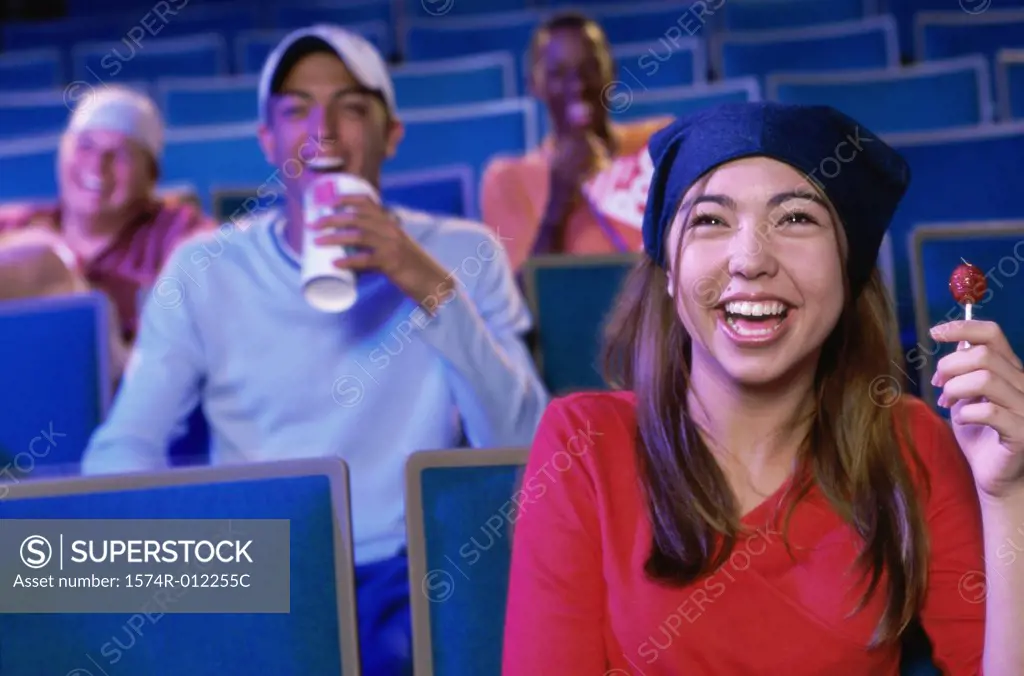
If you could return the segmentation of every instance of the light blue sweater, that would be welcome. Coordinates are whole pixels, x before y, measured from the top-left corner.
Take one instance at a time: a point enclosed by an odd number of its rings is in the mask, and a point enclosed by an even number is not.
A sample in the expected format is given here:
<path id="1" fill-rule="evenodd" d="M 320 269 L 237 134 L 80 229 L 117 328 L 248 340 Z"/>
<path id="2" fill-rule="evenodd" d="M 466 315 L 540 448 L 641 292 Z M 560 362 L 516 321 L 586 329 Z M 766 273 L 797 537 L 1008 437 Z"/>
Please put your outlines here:
<path id="1" fill-rule="evenodd" d="M 167 448 L 198 401 L 211 427 L 211 462 L 218 464 L 338 455 L 350 465 L 356 561 L 363 563 L 394 555 L 405 541 L 403 487 L 404 463 L 412 451 L 463 446 L 494 447 L 529 445 L 548 399 L 521 337 L 532 324 L 503 248 L 483 225 L 396 208 L 406 231 L 458 279 L 458 290 L 431 317 L 379 273 L 360 275 L 357 304 L 345 314 L 324 314 L 308 306 L 301 293 L 299 260 L 282 239 L 283 215 L 274 212 L 191 239 L 179 247 L 167 263 L 144 308 L 134 351 L 110 416 L 94 435 L 83 459 L 84 473 L 143 471 L 167 466 Z"/>

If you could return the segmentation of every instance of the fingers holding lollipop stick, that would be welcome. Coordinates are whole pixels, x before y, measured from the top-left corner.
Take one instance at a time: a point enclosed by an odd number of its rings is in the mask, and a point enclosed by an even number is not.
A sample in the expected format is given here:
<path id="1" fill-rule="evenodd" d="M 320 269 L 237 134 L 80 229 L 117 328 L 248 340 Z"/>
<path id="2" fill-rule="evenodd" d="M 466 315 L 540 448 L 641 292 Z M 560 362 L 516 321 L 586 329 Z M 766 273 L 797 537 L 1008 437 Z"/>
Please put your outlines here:
<path id="1" fill-rule="evenodd" d="M 987 289 L 987 282 L 984 274 L 980 269 L 961 258 L 963 264 L 954 269 L 949 282 L 949 288 L 957 303 L 963 305 L 965 310 L 965 320 L 969 321 L 973 319 L 973 306 L 980 299 Z M 969 349 L 970 343 L 965 341 L 964 346 Z"/>

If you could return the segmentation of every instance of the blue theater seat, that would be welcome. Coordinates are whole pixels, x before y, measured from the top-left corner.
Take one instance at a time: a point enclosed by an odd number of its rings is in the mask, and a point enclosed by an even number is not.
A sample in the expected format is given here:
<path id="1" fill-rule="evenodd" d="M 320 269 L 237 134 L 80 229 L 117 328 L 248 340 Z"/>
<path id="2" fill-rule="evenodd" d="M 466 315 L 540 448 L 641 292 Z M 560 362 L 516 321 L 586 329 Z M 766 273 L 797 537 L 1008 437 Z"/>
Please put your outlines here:
<path id="1" fill-rule="evenodd" d="M 513 12 L 526 10 L 535 4 L 532 0 L 490 0 L 486 2 L 460 2 L 456 0 L 398 0 L 405 18 L 433 18 L 438 19 L 447 17 L 476 16 L 494 13 Z"/>
<path id="2" fill-rule="evenodd" d="M 278 185 L 274 167 L 268 164 L 257 141 L 255 122 L 241 124 L 194 127 L 167 130 L 163 170 L 164 180 L 171 182 L 189 182 L 195 185 L 200 194 L 205 209 L 210 210 L 212 206 L 210 195 L 217 188 L 237 186 L 259 186 L 267 184 Z"/>
<path id="3" fill-rule="evenodd" d="M 515 62 L 509 52 L 494 52 L 477 55 L 436 61 L 410 63 L 391 69 L 399 110 L 421 109 L 435 107 L 482 103 L 517 97 Z"/>
<path id="4" fill-rule="evenodd" d="M 433 167 L 457 164 L 468 164 L 475 173 L 474 181 L 478 181 L 487 162 L 497 154 L 520 154 L 537 145 L 537 130 L 536 107 L 530 99 L 512 99 L 506 101 L 430 110 L 409 111 L 403 114 L 406 132 L 395 157 L 388 161 L 384 168 L 387 173 L 429 169 Z"/>
<path id="5" fill-rule="evenodd" d="M 708 71 L 705 42 L 700 39 L 687 37 L 674 42 L 668 41 L 658 41 L 626 44 L 612 48 L 617 70 L 617 80 L 625 83 L 637 92 L 702 84 L 707 81 Z"/>
<path id="6" fill-rule="evenodd" d="M 861 19 L 867 16 L 870 3 L 863 0 L 726 0 L 722 7 L 725 29 L 731 31 L 753 31 L 802 27 Z"/>
<path id="7" fill-rule="evenodd" d="M 3 338 L 3 348 L 0 352 L 0 371 L 3 375 L 3 387 L 0 391 L 0 468 L 12 468 L 15 475 L 32 475 L 38 466 L 78 463 L 94 430 L 105 416 L 111 400 L 108 333 L 110 329 L 109 305 L 104 295 L 92 293 L 65 297 L 0 302 L 0 334 Z M 44 432 L 53 436 L 52 443 L 36 441 Z"/>
<path id="8" fill-rule="evenodd" d="M 620 3 L 612 5 L 600 3 L 586 8 L 586 12 L 600 22 L 612 46 L 624 44 L 665 40 L 671 43 L 687 38 L 703 35 L 715 17 L 712 11 L 700 12 L 696 3 L 667 3 L 656 1 L 650 2 Z M 704 6 L 719 4 L 708 1 Z"/>
<path id="9" fill-rule="evenodd" d="M 467 218 L 475 218 L 479 216 L 475 197 L 476 189 L 473 169 L 465 164 L 400 173 L 384 174 L 381 187 L 385 202 L 431 213 Z"/>
<path id="10" fill-rule="evenodd" d="M 722 77 L 756 76 L 762 79 L 770 73 L 875 69 L 897 66 L 900 60 L 895 27 L 892 17 L 883 15 L 860 20 L 811 27 L 723 34 L 713 36 L 711 48 L 712 68 Z"/>
<path id="11" fill-rule="evenodd" d="M 1005 48 L 1024 48 L 1024 5 L 1019 9 L 1001 9 L 991 8 L 979 14 L 969 14 L 962 11 L 920 12 L 915 16 L 915 55 L 918 60 L 930 60 L 951 58 L 971 54 L 983 54 L 993 66 L 997 52 Z"/>
<path id="12" fill-rule="evenodd" d="M 242 74 L 259 74 L 267 57 L 276 46 L 290 31 L 281 29 L 242 31 L 235 38 L 233 44 L 235 71 Z M 355 24 L 345 24 L 344 27 L 364 37 L 385 54 L 391 40 L 388 25 L 378 21 Z M 295 27 L 305 27 L 307 23 Z"/>
<path id="13" fill-rule="evenodd" d="M 539 19 L 535 12 L 525 11 L 472 17 L 411 19 L 404 24 L 400 35 L 402 55 L 406 61 L 425 61 L 451 58 L 496 51 L 505 51 L 515 54 L 522 54 L 528 47 L 532 33 Z"/>
<path id="14" fill-rule="evenodd" d="M 601 372 L 600 351 L 604 324 L 627 274 L 639 260 L 639 254 L 615 254 L 604 256 L 576 256 L 548 255 L 531 258 L 524 266 L 524 291 L 538 326 L 537 363 L 546 386 L 553 395 L 560 396 L 574 391 L 607 388 Z"/>
<path id="15" fill-rule="evenodd" d="M 3 97 L 0 101 L 0 141 L 15 140 L 28 136 L 51 135 L 59 134 L 67 124 L 70 114 L 63 90 L 58 89 L 42 91 L 20 92 L 17 96 Z"/>
<path id="16" fill-rule="evenodd" d="M 898 298 L 898 308 L 903 345 L 908 351 L 920 340 L 927 340 L 927 336 L 916 336 L 909 264 L 910 233 L 915 225 L 925 223 L 972 220 L 1011 220 L 1024 218 L 1024 206 L 1020 199 L 1020 158 L 1024 156 L 1024 122 L 986 127 L 973 127 L 959 130 L 886 135 L 885 139 L 901 152 L 910 165 L 912 178 L 908 192 L 896 213 L 891 226 Z M 952 269 L 942 272 L 948 276 Z"/>
<path id="17" fill-rule="evenodd" d="M 192 0 L 175 15 L 155 16 L 149 5 L 143 5 L 137 16 L 138 25 L 147 31 L 139 37 L 144 50 L 148 41 L 155 39 L 186 37 L 209 33 L 221 35 L 229 46 L 237 33 L 259 28 L 261 20 L 259 8 L 243 2 L 218 2 L 214 4 L 197 4 Z M 128 33 L 128 37 L 140 34 L 138 30 L 133 33 Z"/>
<path id="18" fill-rule="evenodd" d="M 225 673 L 354 676 L 359 675 L 351 527 L 347 469 L 340 459 L 313 460 L 177 469 L 158 473 L 30 481 L 8 486 L 0 506 L 0 517 L 6 522 L 17 519 L 233 519 L 225 538 L 246 536 L 246 519 L 288 519 L 290 535 L 289 570 L 277 572 L 290 578 L 290 613 L 219 614 L 215 613 L 182 614 L 161 611 L 175 601 L 155 590 L 151 608 L 141 607 L 134 613 L 50 614 L 0 614 L 0 648 L 5 676 L 124 673 L 152 676 L 220 676 Z"/>
<path id="19" fill-rule="evenodd" d="M 52 48 L 38 48 L 4 52 L 0 52 L 0 91 L 7 92 L 18 90 L 35 90 L 50 87 L 56 88 L 61 86 L 64 81 L 64 68 L 60 50 Z"/>
<path id="20" fill-rule="evenodd" d="M 877 133 L 920 131 L 972 125 L 992 122 L 994 115 L 990 95 L 990 79 L 988 63 L 979 55 L 922 63 L 912 66 L 879 70 L 770 75 L 766 81 L 768 99 L 789 103 L 830 105 L 846 113 Z"/>
<path id="21" fill-rule="evenodd" d="M 406 513 L 413 627 L 414 664 L 416 676 L 475 676 L 500 673 L 505 612 L 510 568 L 512 528 L 520 506 L 528 500 L 515 494 L 528 456 L 528 449 L 426 451 L 412 454 L 406 463 Z"/>
<path id="22" fill-rule="evenodd" d="M 682 116 L 695 111 L 724 103 L 734 102 L 757 101 L 762 99 L 759 83 L 753 78 L 736 78 L 717 82 L 686 87 L 677 87 L 645 91 L 632 89 L 625 81 L 617 83 L 614 89 L 609 90 L 605 100 L 615 122 L 626 123 L 654 118 Z M 549 129 L 547 115 L 538 101 L 536 105 L 537 118 L 540 123 L 540 136 L 543 140 Z"/>
<path id="23" fill-rule="evenodd" d="M 44 48 L 54 48 L 62 50 L 68 50 L 77 43 L 96 41 L 120 41 L 131 27 L 138 24 L 139 16 L 130 16 L 124 15 L 119 17 L 99 16 L 94 15 L 38 21 L 12 21 L 2 25 L 3 36 L 2 45 L 5 50 L 24 50 Z"/>
<path id="24" fill-rule="evenodd" d="M 961 10 L 968 13 L 984 13 L 998 9 L 1018 7 L 1024 7 L 1024 0 L 965 0 L 961 3 L 951 5 L 948 0 L 884 0 L 884 11 L 895 18 L 898 25 L 901 54 L 906 59 L 914 59 L 915 47 L 915 15 L 922 12 L 955 10 L 958 14 Z"/>
<path id="25" fill-rule="evenodd" d="M 386 58 L 391 55 L 395 47 L 393 28 L 395 21 L 394 8 L 391 2 L 378 0 L 345 0 L 335 2 L 323 1 L 317 2 L 289 3 L 285 2 L 279 3 L 270 10 L 270 28 L 287 31 L 322 23 L 350 26 L 361 25 L 367 32 L 363 34 L 373 42 Z"/>
<path id="26" fill-rule="evenodd" d="M 72 51 L 73 74 L 76 79 L 91 83 L 115 83 L 126 79 L 153 80 L 163 77 L 193 77 L 225 75 L 230 71 L 225 39 L 217 34 L 203 34 L 188 37 L 168 38 L 153 38 L 142 42 L 138 45 L 130 41 L 77 44 Z"/>
<path id="27" fill-rule="evenodd" d="M 992 221 L 920 224 L 911 231 L 910 262 L 912 272 L 914 311 L 918 335 L 926 336 L 930 327 L 938 323 L 963 318 L 963 310 L 954 300 L 949 291 L 949 278 L 952 271 L 965 260 L 981 269 L 986 274 L 988 290 L 974 307 L 974 318 L 997 321 L 1017 355 L 1024 353 L 1024 317 L 1020 312 L 1020 274 L 1024 264 L 1024 219 L 1014 221 Z M 922 396 L 933 405 L 938 394 L 929 382 L 938 359 L 952 351 L 951 346 L 942 346 L 940 351 L 931 340 L 924 340 L 908 363 L 920 368 Z"/>
<path id="28" fill-rule="evenodd" d="M 42 136 L 0 142 L 0 174 L 3 178 L 0 182 L 0 201 L 16 201 L 52 198 L 57 192 L 55 175 L 57 150 L 59 139 L 55 136 Z"/>
<path id="29" fill-rule="evenodd" d="M 1024 119 L 1024 49 L 1019 50 L 1001 50 L 998 55 L 996 77 L 999 118 L 1004 121 Z"/>
<path id="30" fill-rule="evenodd" d="M 202 78 L 163 78 L 156 83 L 157 99 L 163 111 L 166 123 L 170 128 L 251 122 L 258 118 L 258 76 L 237 76 Z"/>

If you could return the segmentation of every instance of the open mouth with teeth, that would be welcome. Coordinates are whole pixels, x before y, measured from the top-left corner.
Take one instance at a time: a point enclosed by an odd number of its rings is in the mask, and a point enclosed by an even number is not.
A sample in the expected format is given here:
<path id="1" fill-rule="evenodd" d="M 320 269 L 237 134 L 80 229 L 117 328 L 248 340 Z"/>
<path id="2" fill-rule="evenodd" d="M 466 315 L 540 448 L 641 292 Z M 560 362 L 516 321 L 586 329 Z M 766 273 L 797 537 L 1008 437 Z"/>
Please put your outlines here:
<path id="1" fill-rule="evenodd" d="M 791 308 L 782 301 L 734 301 L 726 303 L 721 309 L 726 323 L 731 330 L 740 336 L 754 338 L 771 336 L 782 327 L 789 314 Z"/>
<path id="2" fill-rule="evenodd" d="M 305 164 L 316 171 L 324 172 L 335 171 L 339 171 L 343 169 L 345 165 L 345 161 L 338 157 L 320 156 L 311 159 Z"/>

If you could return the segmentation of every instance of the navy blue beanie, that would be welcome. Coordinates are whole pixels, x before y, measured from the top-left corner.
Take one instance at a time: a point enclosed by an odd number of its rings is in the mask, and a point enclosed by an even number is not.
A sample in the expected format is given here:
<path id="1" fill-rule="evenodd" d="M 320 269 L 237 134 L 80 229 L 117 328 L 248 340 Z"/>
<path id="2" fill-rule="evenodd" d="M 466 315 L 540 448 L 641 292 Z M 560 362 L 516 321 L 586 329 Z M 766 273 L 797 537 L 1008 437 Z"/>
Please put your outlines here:
<path id="1" fill-rule="evenodd" d="M 649 149 L 654 168 L 643 221 L 644 250 L 655 263 L 665 267 L 667 234 L 686 191 L 702 176 L 719 165 L 743 157 L 764 156 L 784 162 L 806 175 L 829 199 L 842 222 L 848 242 L 847 272 L 854 295 L 858 295 L 875 265 L 883 237 L 909 183 L 910 168 L 900 154 L 854 120 L 830 107 L 759 102 L 722 104 L 681 118 L 652 136 Z"/>

